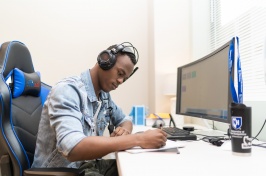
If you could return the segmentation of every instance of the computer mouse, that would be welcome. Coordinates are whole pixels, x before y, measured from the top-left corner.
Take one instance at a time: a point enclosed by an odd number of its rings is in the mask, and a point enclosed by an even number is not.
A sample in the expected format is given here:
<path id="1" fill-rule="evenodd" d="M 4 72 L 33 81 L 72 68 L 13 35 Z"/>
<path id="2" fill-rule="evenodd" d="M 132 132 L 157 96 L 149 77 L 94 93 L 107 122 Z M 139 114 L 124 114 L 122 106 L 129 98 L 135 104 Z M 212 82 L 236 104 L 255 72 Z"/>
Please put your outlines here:
<path id="1" fill-rule="evenodd" d="M 161 119 L 156 119 L 158 120 L 155 120 L 154 124 L 151 126 L 154 128 L 161 128 L 165 126 L 165 122 Z"/>

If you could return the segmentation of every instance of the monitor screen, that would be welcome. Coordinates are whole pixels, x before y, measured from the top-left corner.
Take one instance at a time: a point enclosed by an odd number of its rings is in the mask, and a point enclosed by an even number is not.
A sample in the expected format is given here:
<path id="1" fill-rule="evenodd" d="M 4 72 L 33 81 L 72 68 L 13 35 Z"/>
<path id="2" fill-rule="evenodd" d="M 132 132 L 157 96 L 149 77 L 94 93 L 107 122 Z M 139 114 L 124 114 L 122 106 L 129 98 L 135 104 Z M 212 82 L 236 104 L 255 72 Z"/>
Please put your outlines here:
<path id="1" fill-rule="evenodd" d="M 230 78 L 228 64 L 228 57 L 230 45 L 230 41 L 221 47 L 204 57 L 200 59 L 183 66 L 179 67 L 177 70 L 177 84 L 176 107 L 176 114 L 179 114 L 217 121 L 228 123 L 230 123 L 228 117 L 230 117 L 229 105 L 230 105 L 232 101 L 229 83 Z"/>

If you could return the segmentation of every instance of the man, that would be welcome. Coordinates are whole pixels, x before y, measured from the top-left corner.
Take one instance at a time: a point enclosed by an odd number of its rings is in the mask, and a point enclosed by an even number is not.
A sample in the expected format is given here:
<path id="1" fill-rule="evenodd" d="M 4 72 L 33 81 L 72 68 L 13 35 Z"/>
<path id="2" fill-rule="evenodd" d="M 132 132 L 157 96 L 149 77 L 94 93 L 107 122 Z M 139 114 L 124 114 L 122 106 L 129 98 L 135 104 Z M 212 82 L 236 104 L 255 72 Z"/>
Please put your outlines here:
<path id="1" fill-rule="evenodd" d="M 64 79 L 56 84 L 51 90 L 44 105 L 40 122 L 34 160 L 32 167 L 59 167 L 86 168 L 86 175 L 118 175 L 115 160 L 101 160 L 100 158 L 112 152 L 123 150 L 137 146 L 144 148 L 158 148 L 164 146 L 166 141 L 166 133 L 159 129 L 151 130 L 136 134 L 131 134 L 132 130 L 132 125 L 131 118 L 123 114 L 122 110 L 112 101 L 109 92 L 115 89 L 132 75 L 136 69 L 133 71 L 134 67 L 138 60 L 136 56 L 137 52 L 136 48 L 129 43 L 121 43 L 123 44 L 114 45 L 103 51 L 99 55 L 97 59 L 97 64 L 91 69 L 84 72 L 78 77 L 72 77 Z M 107 124 L 110 131 L 110 137 L 102 136 Z M 115 126 L 114 131 L 111 126 Z"/>

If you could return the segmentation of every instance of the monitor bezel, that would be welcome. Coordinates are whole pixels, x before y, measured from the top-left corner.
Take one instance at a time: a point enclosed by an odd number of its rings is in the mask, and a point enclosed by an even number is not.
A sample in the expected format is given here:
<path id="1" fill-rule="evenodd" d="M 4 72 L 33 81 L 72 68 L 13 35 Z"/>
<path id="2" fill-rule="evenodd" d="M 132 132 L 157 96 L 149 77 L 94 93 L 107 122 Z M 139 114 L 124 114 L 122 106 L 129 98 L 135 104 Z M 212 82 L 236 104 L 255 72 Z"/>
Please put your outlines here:
<path id="1" fill-rule="evenodd" d="M 181 89 L 182 73 L 182 69 L 196 64 L 208 59 L 212 56 L 218 53 L 224 49 L 228 47 L 229 47 L 230 50 L 230 46 L 231 40 L 230 40 L 220 47 L 207 55 L 199 59 L 177 68 L 177 83 L 176 102 L 176 114 L 199 118 L 204 119 L 216 121 L 230 124 L 230 119 L 231 115 L 230 110 L 231 103 L 233 102 L 231 94 L 230 85 L 230 81 L 229 68 L 228 71 L 228 91 L 227 93 L 228 97 L 227 108 L 228 106 L 227 115 L 227 119 L 220 118 L 216 118 L 209 116 L 205 115 L 201 115 L 184 113 L 180 112 L 181 110 L 181 99 L 179 96 L 181 95 L 182 87 Z M 232 66 L 232 78 L 234 82 L 234 66 Z"/>

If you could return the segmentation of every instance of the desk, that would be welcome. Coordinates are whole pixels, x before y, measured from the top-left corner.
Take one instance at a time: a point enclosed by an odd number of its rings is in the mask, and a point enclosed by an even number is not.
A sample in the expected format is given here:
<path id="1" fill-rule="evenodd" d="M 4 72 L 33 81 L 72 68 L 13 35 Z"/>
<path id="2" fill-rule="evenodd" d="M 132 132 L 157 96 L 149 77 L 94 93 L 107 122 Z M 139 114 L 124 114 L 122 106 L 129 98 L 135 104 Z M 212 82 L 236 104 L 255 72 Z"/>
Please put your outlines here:
<path id="1" fill-rule="evenodd" d="M 234 176 L 257 175 L 260 173 L 265 176 L 266 168 L 266 148 L 262 148 L 253 146 L 251 156 L 237 156 L 232 154 L 230 141 L 226 142 L 222 147 L 218 147 L 203 141 L 180 141 L 185 143 L 185 147 L 179 149 L 180 155 L 173 152 L 149 152 L 136 154 L 132 154 L 122 151 L 116 153 L 117 164 L 120 176 L 167 176 L 176 175 L 193 176 L 197 175 L 212 176 L 227 176 L 225 175 Z"/>

